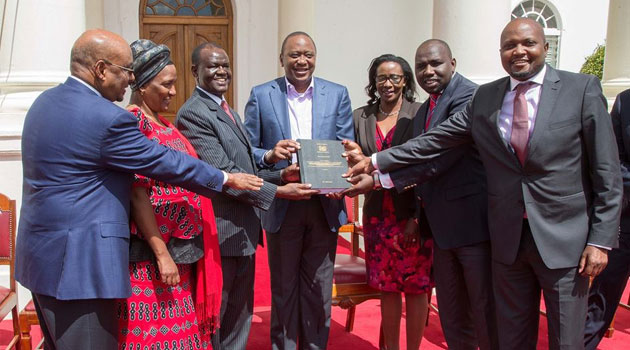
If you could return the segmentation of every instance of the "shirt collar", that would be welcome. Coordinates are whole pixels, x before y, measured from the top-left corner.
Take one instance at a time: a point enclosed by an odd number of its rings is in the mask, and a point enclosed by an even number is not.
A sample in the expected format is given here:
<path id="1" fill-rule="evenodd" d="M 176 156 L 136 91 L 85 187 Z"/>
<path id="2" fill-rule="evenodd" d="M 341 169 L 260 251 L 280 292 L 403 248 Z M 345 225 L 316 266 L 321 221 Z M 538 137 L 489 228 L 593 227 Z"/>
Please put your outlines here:
<path id="1" fill-rule="evenodd" d="M 534 83 L 538 85 L 542 85 L 543 83 L 545 74 L 547 69 L 546 64 L 545 64 L 541 70 L 535 75 L 529 79 L 526 80 Z M 510 76 L 510 91 L 514 90 L 518 84 L 525 82 L 526 81 L 520 81 L 515 79 Z"/>
<path id="2" fill-rule="evenodd" d="M 102 94 L 98 91 L 92 86 L 88 84 L 88 83 L 77 77 L 70 75 L 69 77 L 79 82 L 84 85 L 99 96 L 102 97 Z"/>
<path id="3" fill-rule="evenodd" d="M 217 96 L 205 90 L 204 89 L 197 85 L 196 88 L 200 91 L 207 95 L 209 97 L 216 103 L 221 106 L 221 102 L 224 100 L 223 96 Z"/>
<path id="4" fill-rule="evenodd" d="M 314 85 L 314 79 L 312 76 L 310 83 L 308 87 L 304 93 L 301 93 L 297 92 L 293 84 L 291 84 L 285 76 L 285 80 L 287 87 L 287 93 L 288 97 L 292 99 L 295 98 L 301 97 L 301 96 L 309 98 L 312 97 L 313 93 Z"/>

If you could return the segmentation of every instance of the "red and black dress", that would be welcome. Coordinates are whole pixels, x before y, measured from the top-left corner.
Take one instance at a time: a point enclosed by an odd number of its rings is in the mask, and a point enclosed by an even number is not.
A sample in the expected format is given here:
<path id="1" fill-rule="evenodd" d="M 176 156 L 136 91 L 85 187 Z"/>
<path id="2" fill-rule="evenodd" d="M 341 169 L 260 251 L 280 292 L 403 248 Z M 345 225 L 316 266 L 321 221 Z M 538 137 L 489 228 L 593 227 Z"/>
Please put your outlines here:
<path id="1" fill-rule="evenodd" d="M 210 333 L 217 326 L 221 287 L 220 260 L 218 266 L 214 254 L 218 255 L 218 246 L 214 216 L 210 201 L 185 189 L 135 174 L 134 187 L 142 187 L 146 189 L 152 205 L 159 231 L 179 271 L 180 283 L 174 287 L 162 283 L 155 257 L 135 223 L 131 221 L 130 275 L 132 294 L 130 298 L 118 301 L 119 348 L 127 350 L 162 349 L 212 349 L 207 337 L 202 335 Z M 152 121 L 144 115 L 140 108 L 136 107 L 129 110 L 138 118 L 139 129 L 150 139 L 168 147 L 197 157 L 193 149 L 183 135 L 167 120 L 159 115 L 162 125 Z M 197 314 L 203 313 L 211 315 L 209 322 L 200 322 Z M 203 276 L 196 275 L 194 270 L 203 272 Z M 203 234 L 206 228 L 211 231 L 209 235 Z M 201 306 L 205 310 L 195 310 Z"/>
<path id="2" fill-rule="evenodd" d="M 432 262 L 432 239 L 428 239 L 410 247 L 404 248 L 404 229 L 408 220 L 412 219 L 411 214 L 402 219 L 396 215 L 391 193 L 392 190 L 383 190 L 383 198 L 380 215 L 376 216 L 364 215 L 363 221 L 366 249 L 366 264 L 368 285 L 386 292 L 400 292 L 416 294 L 429 292 L 433 286 L 431 270 Z M 393 128 L 384 136 L 376 123 L 376 131 L 375 138 L 377 150 L 380 151 L 391 147 L 393 137 L 396 127 Z"/>

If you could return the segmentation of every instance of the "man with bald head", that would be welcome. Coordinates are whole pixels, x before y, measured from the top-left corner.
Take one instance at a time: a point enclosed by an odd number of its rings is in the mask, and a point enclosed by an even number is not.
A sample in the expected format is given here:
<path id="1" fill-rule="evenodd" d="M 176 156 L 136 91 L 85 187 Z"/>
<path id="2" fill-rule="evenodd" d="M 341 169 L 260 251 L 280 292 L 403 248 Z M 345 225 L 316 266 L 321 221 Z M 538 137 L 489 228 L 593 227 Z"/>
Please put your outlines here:
<path id="1" fill-rule="evenodd" d="M 541 26 L 534 20 L 519 18 L 507 24 L 501 35 L 500 52 L 502 64 L 509 76 L 481 86 L 465 109 L 425 134 L 368 158 L 351 154 L 351 163 L 356 163 L 350 171 L 350 175 L 378 170 L 385 172 L 433 159 L 462 144 L 473 143 L 480 155 L 487 177 L 488 203 L 488 220 L 493 261 L 492 265 L 500 349 L 536 349 L 541 289 L 545 300 L 548 321 L 550 349 L 583 349 L 583 336 L 589 276 L 597 276 L 607 264 L 607 250 L 617 246 L 622 190 L 617 148 L 610 120 L 598 80 L 594 77 L 557 70 L 544 63 L 548 47 Z"/>
<path id="2" fill-rule="evenodd" d="M 224 173 L 209 165 L 147 139 L 138 129 L 136 120 L 130 113 L 110 102 L 122 100 L 127 86 L 133 79 L 131 48 L 119 35 L 102 30 L 89 30 L 78 38 L 71 51 L 70 77 L 62 84 L 44 92 L 36 99 L 26 115 L 22 136 L 23 184 L 23 197 L 17 242 L 16 265 L 16 279 L 31 291 L 44 336 L 46 349 L 117 349 L 116 298 L 128 298 L 131 294 L 128 266 L 129 254 L 129 211 L 131 187 L 135 173 L 183 187 L 206 196 L 211 196 L 226 187 L 258 190 L 263 181 L 252 175 Z"/>

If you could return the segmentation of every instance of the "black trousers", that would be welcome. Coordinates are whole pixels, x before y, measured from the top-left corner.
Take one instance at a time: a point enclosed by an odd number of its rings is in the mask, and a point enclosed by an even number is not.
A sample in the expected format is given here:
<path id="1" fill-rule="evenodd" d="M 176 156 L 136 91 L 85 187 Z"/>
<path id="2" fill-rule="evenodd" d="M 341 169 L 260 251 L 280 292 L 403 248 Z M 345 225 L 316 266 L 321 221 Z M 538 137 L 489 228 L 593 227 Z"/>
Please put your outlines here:
<path id="1" fill-rule="evenodd" d="M 495 305 L 492 287 L 491 260 L 491 250 L 489 241 L 451 249 L 442 249 L 434 245 L 433 266 L 436 286 L 438 306 L 440 311 L 440 321 L 448 348 L 452 350 L 498 350 L 498 344 Z"/>
<path id="2" fill-rule="evenodd" d="M 611 250 L 608 255 L 608 264 L 604 271 L 593 280 L 589 293 L 588 300 L 588 308 L 585 328 L 584 341 L 586 350 L 592 350 L 596 349 L 606 332 L 614 316 L 626 285 L 630 276 L 630 233 L 625 233 L 621 232 L 619 239 L 619 248 Z"/>
<path id="3" fill-rule="evenodd" d="M 118 348 L 117 337 L 118 327 L 116 317 L 115 299 L 58 300 L 54 297 L 33 293 L 33 300 L 45 340 L 44 350 L 74 350 L 79 349 L 102 350 L 114 350 Z"/>

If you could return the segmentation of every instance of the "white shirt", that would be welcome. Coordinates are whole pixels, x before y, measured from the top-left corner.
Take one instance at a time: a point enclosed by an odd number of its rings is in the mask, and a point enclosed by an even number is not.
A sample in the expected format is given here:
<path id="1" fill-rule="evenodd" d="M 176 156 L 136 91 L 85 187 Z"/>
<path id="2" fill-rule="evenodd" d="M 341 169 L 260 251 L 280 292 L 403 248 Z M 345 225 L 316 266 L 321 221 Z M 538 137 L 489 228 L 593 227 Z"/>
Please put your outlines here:
<path id="1" fill-rule="evenodd" d="M 314 89 L 314 80 L 312 77 L 308 88 L 302 93 L 297 92 L 294 86 L 285 77 L 285 81 L 287 86 L 287 99 L 288 113 L 290 125 L 291 137 L 293 140 L 302 139 L 312 139 L 312 105 Z M 297 157 L 296 153 L 292 153 L 292 161 L 297 163 Z"/>

